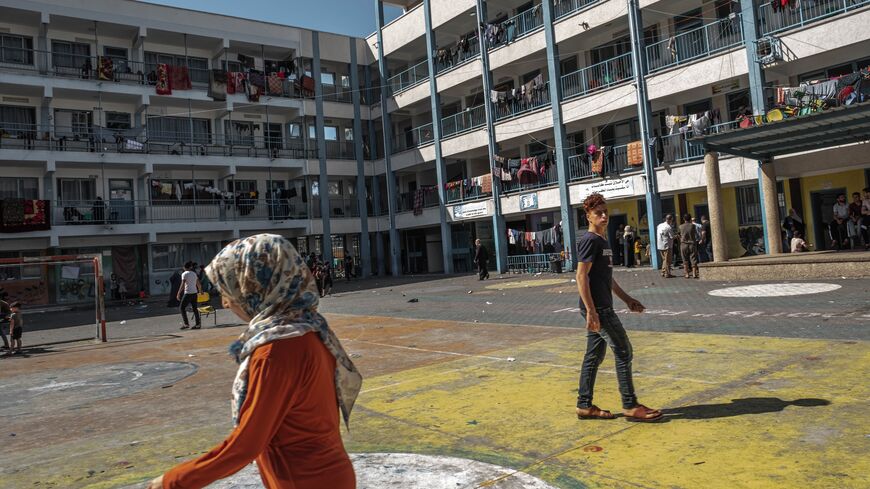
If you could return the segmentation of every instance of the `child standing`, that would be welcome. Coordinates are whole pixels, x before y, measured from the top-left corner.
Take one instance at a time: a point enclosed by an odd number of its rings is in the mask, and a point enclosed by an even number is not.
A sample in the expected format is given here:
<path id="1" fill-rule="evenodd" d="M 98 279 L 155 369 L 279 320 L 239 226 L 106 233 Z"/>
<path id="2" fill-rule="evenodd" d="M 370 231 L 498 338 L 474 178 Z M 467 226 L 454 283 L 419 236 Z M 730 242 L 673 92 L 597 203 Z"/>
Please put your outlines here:
<path id="1" fill-rule="evenodd" d="M 11 313 L 9 317 L 10 321 L 11 342 L 12 354 L 17 354 L 21 353 L 22 341 L 21 341 L 24 323 L 23 315 L 20 308 L 21 308 L 20 302 L 15 302 L 10 305 Z"/>

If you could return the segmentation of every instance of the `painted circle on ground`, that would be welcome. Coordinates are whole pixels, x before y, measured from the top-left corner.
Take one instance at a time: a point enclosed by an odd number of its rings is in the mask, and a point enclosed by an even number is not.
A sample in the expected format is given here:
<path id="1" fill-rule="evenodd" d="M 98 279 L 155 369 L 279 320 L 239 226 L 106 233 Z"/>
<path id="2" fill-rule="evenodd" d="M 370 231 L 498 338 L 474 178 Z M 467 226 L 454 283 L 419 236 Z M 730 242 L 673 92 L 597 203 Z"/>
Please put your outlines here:
<path id="1" fill-rule="evenodd" d="M 195 373 L 197 369 L 196 365 L 184 362 L 131 362 L 125 363 L 87 366 L 23 375 L 5 380 L 0 401 L 0 412 L 4 416 L 22 415 L 49 412 L 59 412 L 101 400 L 111 399 L 130 395 L 149 389 L 170 385 Z"/>
<path id="2" fill-rule="evenodd" d="M 565 284 L 570 281 L 566 279 L 538 279 L 536 280 L 525 280 L 489 285 L 484 288 L 489 289 L 500 290 L 532 287 L 549 286 Z"/>
<path id="3" fill-rule="evenodd" d="M 778 297 L 793 296 L 815 294 L 830 292 L 841 288 L 842 285 L 826 283 L 776 283 L 772 284 L 765 284 L 729 287 L 708 291 L 708 295 L 720 297 L 748 298 L 765 297 Z"/>
<path id="4" fill-rule="evenodd" d="M 476 487 L 504 476 L 505 478 L 486 486 L 495 489 L 556 489 L 555 487 L 527 474 L 496 465 L 467 459 L 453 457 L 398 453 L 351 454 L 357 480 L 357 489 L 451 489 Z M 210 485 L 207 489 L 262 489 L 262 483 L 256 466 L 252 464 L 231 477 Z"/>

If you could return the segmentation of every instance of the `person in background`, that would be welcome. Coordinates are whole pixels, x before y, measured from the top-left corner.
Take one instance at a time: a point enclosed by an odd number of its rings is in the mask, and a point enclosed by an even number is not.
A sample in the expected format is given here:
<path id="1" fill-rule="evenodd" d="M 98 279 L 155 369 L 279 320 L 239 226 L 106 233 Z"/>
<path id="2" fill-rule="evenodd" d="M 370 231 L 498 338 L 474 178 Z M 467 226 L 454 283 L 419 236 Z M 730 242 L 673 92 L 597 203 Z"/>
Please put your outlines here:
<path id="1" fill-rule="evenodd" d="M 201 283 L 193 270 L 196 263 L 188 261 L 184 266 L 185 271 L 181 276 L 181 284 L 177 292 L 176 297 L 180 302 L 180 310 L 183 322 L 181 328 L 182 330 L 190 328 L 186 309 L 189 304 L 193 310 L 195 322 L 193 329 L 201 329 L 201 320 L 199 312 L 197 308 L 197 294 L 202 292 L 202 288 Z"/>
<path id="2" fill-rule="evenodd" d="M 790 249 L 792 253 L 796 253 L 809 251 L 806 242 L 802 239 L 803 235 L 800 231 L 795 231 L 792 239 L 790 245 Z"/>
<path id="3" fill-rule="evenodd" d="M 475 247 L 474 262 L 477 266 L 478 270 L 479 280 L 481 281 L 489 278 L 488 265 L 489 255 L 487 249 L 482 244 L 480 239 L 475 239 Z"/>
<path id="4" fill-rule="evenodd" d="M 333 286 L 333 279 L 332 275 L 333 271 L 330 263 L 323 261 L 318 265 L 321 275 L 321 285 L 320 289 L 322 293 L 321 297 L 324 297 L 330 294 Z"/>
<path id="5" fill-rule="evenodd" d="M 181 304 L 178 298 L 177 300 L 177 294 L 174 294 L 170 291 L 178 291 L 181 284 L 181 279 L 182 273 L 177 270 L 175 270 L 169 279 L 170 285 L 170 289 L 169 300 L 166 307 L 177 307 Z"/>
<path id="6" fill-rule="evenodd" d="M 849 204 L 848 208 L 848 212 L 850 217 L 854 214 L 861 216 L 861 211 L 863 203 L 860 192 L 853 192 L 852 197 L 853 201 Z"/>
<path id="7" fill-rule="evenodd" d="M 840 250 L 847 247 L 846 222 L 848 219 L 848 207 L 845 194 L 838 194 L 837 201 L 832 207 L 833 213 L 833 220 L 830 224 L 830 235 L 833 248 Z"/>
<path id="8" fill-rule="evenodd" d="M 625 226 L 622 238 L 623 236 L 624 258 L 624 264 L 626 268 L 632 268 L 634 265 L 634 258 L 635 236 L 631 226 Z"/>
<path id="9" fill-rule="evenodd" d="M 8 316 L 11 312 L 11 309 L 9 305 L 6 301 L 0 300 L 0 337 L 2 337 L 3 347 L 7 352 L 11 352 L 10 344 L 3 329 L 5 324 L 8 324 L 9 320 Z"/>
<path id="10" fill-rule="evenodd" d="M 346 252 L 343 260 L 344 266 L 344 270 L 346 281 L 350 281 L 353 275 L 354 262 L 353 258 L 350 254 Z"/>
<path id="11" fill-rule="evenodd" d="M 21 303 L 16 301 L 10 304 L 11 313 L 9 317 L 10 324 L 11 354 L 20 354 L 22 347 L 22 338 L 24 323 L 24 318 L 21 309 Z"/>
<path id="12" fill-rule="evenodd" d="M 106 205 L 102 198 L 98 196 L 94 202 L 92 208 L 93 221 L 97 224 L 105 224 Z"/>
<path id="13" fill-rule="evenodd" d="M 703 250 L 704 257 L 704 261 L 713 261 L 712 240 L 711 224 L 706 215 L 701 215 L 701 235 L 699 241 L 700 246 Z"/>
<path id="14" fill-rule="evenodd" d="M 797 213 L 792 207 L 783 221 L 782 228 L 785 232 L 786 236 L 785 246 L 790 247 L 790 243 L 795 231 L 804 232 L 805 228 L 802 218 Z"/>
<path id="15" fill-rule="evenodd" d="M 592 403 L 594 384 L 598 369 L 604 359 L 608 345 L 613 352 L 616 360 L 616 371 L 624 416 L 629 421 L 649 422 L 661 419 L 663 415 L 660 410 L 648 408 L 638 402 L 632 378 L 632 368 L 633 350 L 627 334 L 613 308 L 613 293 L 623 300 L 631 312 L 642 313 L 645 308 L 641 303 L 626 293 L 613 278 L 612 252 L 605 236 L 609 217 L 606 200 L 599 193 L 593 193 L 584 200 L 583 205 L 589 224 L 588 232 L 578 239 L 578 264 L 576 278 L 580 299 L 581 316 L 586 320 L 587 345 L 580 376 L 576 414 L 579 419 L 615 419 L 614 415 L 609 411 L 601 409 Z"/>
<path id="16" fill-rule="evenodd" d="M 316 261 L 315 260 L 315 256 L 314 252 L 311 252 L 307 255 L 306 260 L 306 264 L 308 267 L 310 271 L 314 272 L 316 267 L 315 266 Z"/>
<path id="17" fill-rule="evenodd" d="M 860 217 L 860 215 L 852 213 L 847 223 L 847 233 L 851 249 L 855 250 L 862 246 L 862 223 Z"/>
<path id="18" fill-rule="evenodd" d="M 680 251 L 686 278 L 693 278 L 698 279 L 699 275 L 697 249 L 698 236 L 697 235 L 697 229 L 690 214 L 683 214 L 683 224 L 679 227 L 680 241 Z"/>
<path id="19" fill-rule="evenodd" d="M 634 253 L 636 262 L 639 266 L 643 266 L 643 247 L 641 238 L 636 238 L 634 244 Z"/>
<path id="20" fill-rule="evenodd" d="M 282 236 L 261 234 L 233 242 L 223 249 L 206 269 L 209 279 L 219 290 L 224 306 L 247 324 L 244 331 L 230 347 L 230 353 L 239 365 L 232 387 L 232 418 L 234 429 L 224 441 L 200 457 L 180 464 L 150 482 L 147 489 L 174 489 L 203 488 L 240 470 L 255 461 L 265 488 L 322 489 L 353 489 L 356 485 L 354 469 L 344 447 L 340 431 L 341 418 L 347 424 L 362 383 L 362 377 L 319 311 L 313 276 L 290 242 Z"/>
<path id="21" fill-rule="evenodd" d="M 662 258 L 662 264 L 661 275 L 665 278 L 673 278 L 671 271 L 671 266 L 673 250 L 674 235 L 673 226 L 674 218 L 672 214 L 667 214 L 664 221 L 658 225 L 656 230 L 657 234 L 657 246 Z"/>
<path id="22" fill-rule="evenodd" d="M 110 276 L 110 286 L 111 296 L 112 300 L 120 300 L 120 295 L 119 290 L 120 286 L 120 282 L 116 274 L 112 273 Z"/>
<path id="23" fill-rule="evenodd" d="M 870 250 L 870 187 L 863 189 L 863 195 L 861 211 L 863 235 L 865 247 L 865 249 Z"/>

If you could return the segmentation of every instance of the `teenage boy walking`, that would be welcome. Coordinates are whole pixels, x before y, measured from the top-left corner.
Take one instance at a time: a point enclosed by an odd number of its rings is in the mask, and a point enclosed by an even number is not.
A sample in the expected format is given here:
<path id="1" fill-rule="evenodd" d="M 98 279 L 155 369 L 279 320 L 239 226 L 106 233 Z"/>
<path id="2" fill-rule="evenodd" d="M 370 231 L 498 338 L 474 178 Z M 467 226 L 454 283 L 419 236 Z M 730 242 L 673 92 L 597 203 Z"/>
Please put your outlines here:
<path id="1" fill-rule="evenodd" d="M 605 237 L 608 221 L 607 201 L 599 194 L 593 193 L 584 200 L 583 205 L 589 224 L 588 232 L 580 238 L 578 245 L 578 268 L 576 277 L 580 298 L 581 313 L 586 321 L 587 333 L 587 347 L 580 376 L 576 414 L 581 419 L 612 419 L 616 417 L 609 411 L 600 409 L 592 403 L 593 389 L 598 368 L 603 361 L 608 344 L 615 355 L 617 376 L 624 414 L 627 420 L 645 422 L 657 420 L 663 416 L 661 412 L 638 403 L 632 379 L 632 347 L 625 331 L 613 308 L 613 292 L 626 303 L 631 311 L 639 313 L 644 312 L 644 306 L 625 292 L 612 277 L 612 252 Z"/>
<path id="2" fill-rule="evenodd" d="M 20 354 L 22 347 L 22 338 L 24 322 L 24 318 L 21 310 L 21 306 L 19 302 L 15 302 L 10 305 L 11 313 L 9 317 L 10 322 L 11 344 L 11 354 Z"/>
<path id="3" fill-rule="evenodd" d="M 180 329 L 184 330 L 190 328 L 186 310 L 189 304 L 192 308 L 195 321 L 194 329 L 201 329 L 201 320 L 199 312 L 197 308 L 197 294 L 202 292 L 202 288 L 201 283 L 193 269 L 195 264 L 189 261 L 184 264 L 184 271 L 181 276 L 181 284 L 177 293 L 176 297 L 180 302 L 180 310 L 182 317 L 183 323 Z"/>

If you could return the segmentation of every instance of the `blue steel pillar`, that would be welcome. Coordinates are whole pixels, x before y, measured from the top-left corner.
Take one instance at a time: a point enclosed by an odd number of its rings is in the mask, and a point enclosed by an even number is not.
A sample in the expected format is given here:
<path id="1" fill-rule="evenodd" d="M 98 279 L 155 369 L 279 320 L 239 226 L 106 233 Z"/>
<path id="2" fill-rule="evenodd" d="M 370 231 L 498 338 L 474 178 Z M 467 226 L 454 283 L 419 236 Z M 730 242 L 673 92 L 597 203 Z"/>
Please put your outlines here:
<path id="1" fill-rule="evenodd" d="M 447 219 L 447 195 L 445 186 L 446 172 L 446 164 L 442 156 L 441 139 L 441 117 L 440 98 L 438 93 L 436 72 L 434 58 L 434 53 L 436 49 L 436 41 L 431 22 L 431 0 L 424 0 L 424 13 L 427 48 L 427 60 L 428 64 L 431 96 L 430 96 L 435 155 L 439 202 L 439 212 L 444 270 L 445 275 L 453 273 L 452 228 Z"/>
<path id="2" fill-rule="evenodd" d="M 495 135 L 493 107 L 489 97 L 493 86 L 492 77 L 489 67 L 488 49 L 482 32 L 479 32 L 478 38 L 480 45 L 482 68 L 483 91 L 485 100 L 484 104 L 487 123 L 486 128 L 488 135 L 488 154 L 491 168 L 498 149 Z M 494 210 L 493 219 L 494 253 L 496 257 L 496 266 L 499 273 L 507 273 L 507 246 L 505 221 L 501 211 L 501 203 L 500 199 L 501 183 L 499 179 L 494 178 L 492 186 Z M 477 0 L 477 16 L 478 26 L 483 25 L 487 22 L 486 3 L 482 0 Z"/>
<path id="3" fill-rule="evenodd" d="M 564 245 L 565 251 L 571 254 L 569 260 L 566 264 L 569 271 L 573 270 L 574 265 L 576 233 L 574 214 L 571 205 L 568 187 L 569 178 L 568 161 L 566 150 L 566 132 L 563 124 L 562 107 L 561 71 L 558 47 L 556 43 L 553 24 L 555 16 L 554 16 L 552 0 L 542 0 L 547 60 L 554 133 L 559 184 L 560 204 Z"/>
<path id="4" fill-rule="evenodd" d="M 378 276 L 384 276 L 386 268 L 385 265 L 383 241 L 379 227 L 381 214 L 380 197 L 380 187 L 376 172 L 373 172 L 371 193 L 373 214 L 375 218 L 375 233 L 376 263 Z M 375 129 L 374 120 L 370 117 L 368 121 L 368 143 L 370 150 L 370 159 L 375 162 L 379 157 L 376 146 Z M 367 98 L 371 96 L 372 82 L 370 68 L 368 65 L 365 70 L 367 94 Z M 370 112 L 373 104 L 373 100 L 367 100 L 370 107 Z"/>
<path id="5" fill-rule="evenodd" d="M 323 96 L 321 78 L 321 66 L 318 31 L 312 31 L 313 59 L 312 74 L 315 82 L 315 94 L 316 116 L 315 120 L 317 145 L 319 162 L 319 172 L 318 185 L 322 225 L 322 255 L 325 262 L 331 264 L 333 259 L 330 219 L 330 210 L 328 188 L 328 173 L 326 157 L 326 150 L 324 128 L 324 119 Z"/>
<path id="6" fill-rule="evenodd" d="M 360 264 L 362 271 L 362 278 L 370 277 L 371 264 L 370 241 L 368 230 L 368 216 L 366 202 L 365 167 L 362 138 L 362 130 L 360 96 L 360 84 L 357 57 L 357 46 L 355 38 L 349 37 L 350 55 L 350 73 L 352 96 L 354 111 L 353 133 L 355 154 L 357 163 L 357 176 L 356 189 L 360 221 Z"/>
<path id="7" fill-rule="evenodd" d="M 377 34 L 380 80 L 381 103 L 384 145 L 384 158 L 386 177 L 388 213 L 389 217 L 390 259 L 392 276 L 401 276 L 399 239 L 395 221 L 396 207 L 396 198 L 397 186 L 391 164 L 390 152 L 392 135 L 390 117 L 388 107 L 387 78 L 387 67 L 384 55 L 382 31 L 384 24 L 383 0 L 375 0 L 378 30 Z"/>
<path id="8" fill-rule="evenodd" d="M 763 69 L 756 59 L 756 42 L 759 38 L 756 5 L 754 1 L 743 1 L 741 5 L 742 26 L 744 42 L 747 58 L 750 97 L 754 115 L 763 115 L 766 111 L 766 105 L 764 92 L 765 80 Z M 776 194 L 776 173 L 772 161 L 759 161 L 757 169 L 759 198 L 762 204 L 762 225 L 764 233 L 765 250 L 766 254 L 777 254 L 782 253 L 782 243 L 779 224 L 778 207 L 778 198 Z"/>
<path id="9" fill-rule="evenodd" d="M 632 52 L 632 60 L 637 98 L 638 114 L 643 152 L 644 168 L 646 183 L 646 202 L 651 254 L 651 265 L 653 269 L 658 269 L 660 265 L 660 258 L 657 249 L 656 227 L 661 221 L 661 201 L 657 186 L 655 154 L 649 144 L 651 140 L 651 109 L 647 93 L 646 77 L 648 70 L 646 59 L 645 43 L 643 35 L 643 23 L 637 0 L 628 0 L 628 11 Z"/>

